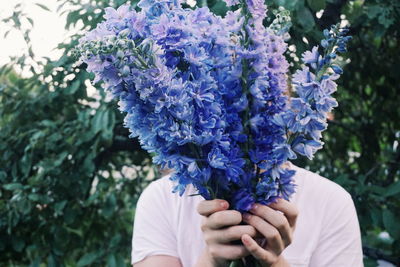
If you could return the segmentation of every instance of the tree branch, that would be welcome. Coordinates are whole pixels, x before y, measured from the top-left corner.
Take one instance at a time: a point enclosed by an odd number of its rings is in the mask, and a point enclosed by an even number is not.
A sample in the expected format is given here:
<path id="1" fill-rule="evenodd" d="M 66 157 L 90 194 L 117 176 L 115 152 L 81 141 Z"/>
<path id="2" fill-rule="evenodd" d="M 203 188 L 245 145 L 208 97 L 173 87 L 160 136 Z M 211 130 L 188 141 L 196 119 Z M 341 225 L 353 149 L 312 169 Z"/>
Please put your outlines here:
<path id="1" fill-rule="evenodd" d="M 369 247 L 367 246 L 363 246 L 363 254 L 375 260 L 384 260 L 393 264 L 396 266 L 399 266 L 400 264 L 400 257 L 390 256 L 383 253 L 378 249 Z"/>

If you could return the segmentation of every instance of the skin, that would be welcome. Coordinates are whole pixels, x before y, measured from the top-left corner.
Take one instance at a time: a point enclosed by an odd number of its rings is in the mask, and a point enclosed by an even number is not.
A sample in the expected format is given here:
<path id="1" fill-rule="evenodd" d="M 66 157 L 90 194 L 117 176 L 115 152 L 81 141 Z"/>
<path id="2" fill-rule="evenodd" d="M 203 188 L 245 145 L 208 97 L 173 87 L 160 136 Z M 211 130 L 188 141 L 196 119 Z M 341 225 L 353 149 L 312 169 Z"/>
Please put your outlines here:
<path id="1" fill-rule="evenodd" d="M 242 215 L 239 211 L 228 210 L 229 206 L 228 202 L 218 199 L 200 202 L 197 209 L 198 213 L 203 216 L 201 229 L 206 243 L 206 247 L 198 261 L 196 267 L 223 267 L 228 266 L 229 261 L 242 258 L 249 255 L 253 255 L 263 267 L 279 267 L 290 266 L 287 262 L 281 255 L 282 251 L 291 244 L 298 214 L 298 211 L 295 205 L 285 200 L 280 199 L 275 203 L 267 205 L 255 204 L 249 212 Z M 183 266 L 178 259 L 174 257 L 161 255 L 159 256 L 150 256 L 133 266 L 140 267 L 154 267 L 163 265 L 165 266 L 178 267 Z M 236 241 L 234 245 L 231 241 Z M 241 224 L 243 221 L 246 225 Z"/>

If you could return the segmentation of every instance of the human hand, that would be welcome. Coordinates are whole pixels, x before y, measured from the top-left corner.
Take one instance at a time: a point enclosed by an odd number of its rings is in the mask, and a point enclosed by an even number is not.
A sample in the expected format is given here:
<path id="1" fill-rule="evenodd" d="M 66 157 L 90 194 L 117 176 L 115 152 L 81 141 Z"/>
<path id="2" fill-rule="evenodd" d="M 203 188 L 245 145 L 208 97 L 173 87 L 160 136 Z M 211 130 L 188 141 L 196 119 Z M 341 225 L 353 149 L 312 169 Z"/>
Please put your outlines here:
<path id="1" fill-rule="evenodd" d="M 243 221 L 254 227 L 266 240 L 259 245 L 249 234 L 243 234 L 241 239 L 246 248 L 258 261 L 263 267 L 278 266 L 289 266 L 280 255 L 285 248 L 291 244 L 298 214 L 297 206 L 283 199 L 278 199 L 276 203 L 269 204 L 268 206 L 255 203 L 249 213 L 243 214 Z"/>
<path id="2" fill-rule="evenodd" d="M 215 199 L 213 200 L 206 200 L 199 203 L 197 210 L 200 215 L 204 216 L 202 222 L 201 228 L 206 244 L 206 249 L 201 258 L 197 266 L 227 266 L 230 261 L 242 258 L 249 255 L 249 251 L 242 245 L 233 244 L 232 241 L 240 240 L 243 235 L 245 235 L 251 238 L 256 236 L 256 229 L 250 225 L 239 225 L 242 221 L 242 214 L 235 210 L 228 210 L 229 204 L 226 200 Z"/>

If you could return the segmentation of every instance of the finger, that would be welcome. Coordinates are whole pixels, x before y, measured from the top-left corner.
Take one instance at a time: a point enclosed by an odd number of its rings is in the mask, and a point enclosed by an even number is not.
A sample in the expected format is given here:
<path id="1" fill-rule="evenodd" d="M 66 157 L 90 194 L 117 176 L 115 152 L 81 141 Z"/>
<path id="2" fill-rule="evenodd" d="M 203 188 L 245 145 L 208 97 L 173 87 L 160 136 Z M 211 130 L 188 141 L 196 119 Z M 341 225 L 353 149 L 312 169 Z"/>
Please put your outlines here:
<path id="1" fill-rule="evenodd" d="M 282 239 L 278 230 L 273 226 L 260 217 L 256 215 L 252 215 L 247 213 L 243 215 L 244 221 L 251 225 L 255 228 L 266 238 L 267 242 L 267 248 L 277 255 L 279 255 L 283 251 L 285 247 Z"/>
<path id="2" fill-rule="evenodd" d="M 264 219 L 278 230 L 284 242 L 285 247 L 286 247 L 291 244 L 292 240 L 292 230 L 289 223 L 287 218 L 283 215 L 283 213 L 277 211 L 267 206 L 263 205 L 255 204 L 250 211 L 251 213 L 260 217 Z"/>
<path id="3" fill-rule="evenodd" d="M 214 258 L 218 258 L 234 260 L 243 258 L 249 255 L 250 254 L 246 247 L 242 245 L 220 245 L 216 244 L 208 248 L 210 256 Z"/>
<path id="4" fill-rule="evenodd" d="M 216 199 L 212 200 L 205 200 L 200 202 L 197 208 L 198 213 L 203 216 L 208 216 L 215 212 L 224 210 L 228 209 L 229 205 L 229 204 L 227 201 L 219 199 Z"/>
<path id="5" fill-rule="evenodd" d="M 242 217 L 241 213 L 235 210 L 222 210 L 224 211 L 219 211 L 212 214 L 208 217 L 205 223 L 208 228 L 211 229 L 219 229 L 223 227 L 236 225 L 240 223 L 242 221 Z"/>
<path id="6" fill-rule="evenodd" d="M 232 226 L 222 230 L 214 231 L 210 231 L 209 238 L 211 238 L 215 240 L 219 243 L 228 243 L 232 241 L 240 240 L 242 236 L 242 235 L 247 234 L 252 237 L 256 237 L 257 233 L 256 229 L 253 226 L 249 225 L 235 225 L 237 226 Z"/>
<path id="7" fill-rule="evenodd" d="M 296 206 L 288 201 L 281 198 L 278 198 L 276 202 L 269 205 L 267 205 L 273 209 L 281 211 L 285 215 L 288 220 L 291 227 L 293 228 L 295 227 L 299 211 L 298 210 Z"/>
<path id="8" fill-rule="evenodd" d="M 265 265 L 265 266 L 269 266 L 275 262 L 276 262 L 278 256 L 266 250 L 259 246 L 255 240 L 248 235 L 244 234 L 241 239 L 245 247 L 250 253 L 252 255 L 261 262 L 266 264 Z"/>

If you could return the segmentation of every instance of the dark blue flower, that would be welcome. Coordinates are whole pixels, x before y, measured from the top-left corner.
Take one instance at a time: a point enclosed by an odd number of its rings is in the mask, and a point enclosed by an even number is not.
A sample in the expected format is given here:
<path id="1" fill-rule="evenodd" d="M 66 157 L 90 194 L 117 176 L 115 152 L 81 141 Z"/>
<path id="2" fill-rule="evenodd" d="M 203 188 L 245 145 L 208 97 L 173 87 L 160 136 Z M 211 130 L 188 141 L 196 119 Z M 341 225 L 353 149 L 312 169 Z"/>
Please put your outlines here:
<path id="1" fill-rule="evenodd" d="M 240 211 L 241 212 L 245 212 L 251 209 L 252 205 L 255 203 L 255 199 L 254 198 L 248 189 L 243 188 L 234 192 L 234 194 L 231 201 L 232 203 L 232 207 L 236 210 Z"/>
<path id="2" fill-rule="evenodd" d="M 211 167 L 221 169 L 226 169 L 226 165 L 227 165 L 229 161 L 228 159 L 221 151 L 218 147 L 215 147 L 209 152 L 208 157 L 208 163 L 209 163 Z"/>

